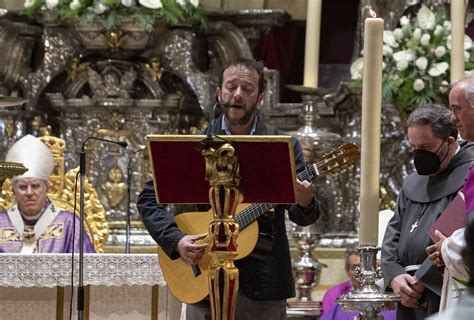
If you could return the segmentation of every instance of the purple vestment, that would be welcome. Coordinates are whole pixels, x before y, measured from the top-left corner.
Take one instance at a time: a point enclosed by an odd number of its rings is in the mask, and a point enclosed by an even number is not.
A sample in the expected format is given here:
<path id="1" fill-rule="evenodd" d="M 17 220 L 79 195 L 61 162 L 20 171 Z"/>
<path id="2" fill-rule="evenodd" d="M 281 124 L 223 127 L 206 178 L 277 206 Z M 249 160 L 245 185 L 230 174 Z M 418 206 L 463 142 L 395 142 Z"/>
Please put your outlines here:
<path id="1" fill-rule="evenodd" d="M 47 230 L 37 239 L 39 243 L 38 248 L 38 253 L 68 253 L 72 252 L 73 240 L 73 223 L 75 219 L 75 231 L 74 252 L 79 253 L 79 230 L 80 222 L 79 217 L 68 211 L 59 210 L 59 212 L 48 226 Z M 23 245 L 22 236 L 15 228 L 6 212 L 0 212 L 0 253 L 20 253 Z M 92 253 L 96 252 L 89 237 L 86 233 L 84 239 L 84 253 Z"/>
<path id="2" fill-rule="evenodd" d="M 322 304 L 323 311 L 320 320 L 353 320 L 360 312 L 349 312 L 343 311 L 341 306 L 335 302 L 337 298 L 345 293 L 349 292 L 353 290 L 352 285 L 350 280 L 345 282 L 341 283 L 334 286 L 329 289 L 324 296 Z M 390 311 L 385 311 L 380 313 L 384 318 L 386 320 L 395 320 L 396 316 L 395 309 Z"/>
<path id="3" fill-rule="evenodd" d="M 348 281 L 341 283 L 334 286 L 328 289 L 324 296 L 322 304 L 323 312 L 323 316 L 326 312 L 326 311 L 330 310 L 332 306 L 336 304 L 336 299 L 343 294 L 352 291 L 352 286 L 351 281 Z"/>
<path id="4" fill-rule="evenodd" d="M 465 201 L 467 212 L 468 214 L 473 212 L 474 210 L 474 166 L 473 164 L 470 168 L 469 172 L 466 179 L 463 191 L 465 197 Z"/>

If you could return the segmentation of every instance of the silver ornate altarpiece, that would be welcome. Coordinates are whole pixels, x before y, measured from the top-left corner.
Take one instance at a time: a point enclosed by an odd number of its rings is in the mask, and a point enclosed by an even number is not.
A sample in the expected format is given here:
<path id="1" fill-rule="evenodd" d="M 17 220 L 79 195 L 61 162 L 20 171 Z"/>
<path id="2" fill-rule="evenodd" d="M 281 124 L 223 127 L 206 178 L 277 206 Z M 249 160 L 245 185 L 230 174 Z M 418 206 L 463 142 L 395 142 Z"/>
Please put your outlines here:
<path id="1" fill-rule="evenodd" d="M 214 89 L 217 85 L 220 68 L 234 57 L 252 57 L 252 48 L 262 34 L 283 23 L 288 19 L 288 15 L 278 10 L 248 10 L 235 12 L 210 12 L 210 28 L 204 31 L 191 25 L 171 26 L 159 23 L 152 33 L 145 33 L 130 22 L 123 22 L 122 33 L 108 32 L 95 25 L 67 25 L 37 24 L 9 14 L 0 18 L 0 38 L 2 58 L 0 62 L 0 94 L 28 98 L 28 103 L 22 108 L 0 108 L 0 153 L 5 154 L 11 144 L 26 133 L 39 134 L 44 126 L 50 125 L 53 133 L 66 140 L 65 170 L 76 167 L 79 161 L 78 150 L 84 138 L 90 136 L 126 140 L 130 150 L 139 150 L 145 143 L 145 134 L 186 133 L 198 132 L 206 126 L 206 120 L 214 98 Z M 306 160 L 311 161 L 338 143 L 360 141 L 360 95 L 343 84 L 320 95 L 305 97 L 303 103 L 287 104 L 279 102 L 279 73 L 275 70 L 266 69 L 265 74 L 266 95 L 260 110 L 266 120 L 283 130 L 294 131 L 304 125 L 310 115 L 313 126 L 339 137 L 331 141 L 322 139 L 311 142 L 312 152 Z M 131 211 L 133 231 L 132 245 L 151 244 L 150 239 L 140 225 L 135 205 L 136 197 L 151 174 L 145 152 L 124 152 L 114 145 L 91 142 L 87 150 L 87 174 L 95 187 L 106 210 L 109 222 L 114 227 L 108 240 L 111 245 L 123 245 L 127 207 L 127 164 L 132 163 Z M 358 170 L 356 168 L 337 177 L 321 178 L 318 182 L 324 213 L 318 224 L 321 246 L 343 246 L 356 241 L 357 229 Z M 398 112 L 391 104 L 384 107 L 382 153 L 401 154 L 405 146 Z M 404 159 L 384 158 L 382 165 L 383 185 L 389 204 L 396 194 L 406 170 Z"/>

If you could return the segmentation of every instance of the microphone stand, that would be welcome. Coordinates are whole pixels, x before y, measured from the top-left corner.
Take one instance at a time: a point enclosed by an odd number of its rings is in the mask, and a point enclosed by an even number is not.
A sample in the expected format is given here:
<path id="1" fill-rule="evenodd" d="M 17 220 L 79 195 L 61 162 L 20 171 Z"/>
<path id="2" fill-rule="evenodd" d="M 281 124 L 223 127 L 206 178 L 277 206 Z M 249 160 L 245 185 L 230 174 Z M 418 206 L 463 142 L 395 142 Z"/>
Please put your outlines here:
<path id="1" fill-rule="evenodd" d="M 215 135 L 214 130 L 216 123 L 216 111 L 218 107 L 222 109 L 226 109 L 230 106 L 229 102 L 216 101 L 212 109 L 212 112 L 210 113 L 209 122 L 209 129 L 207 135 L 207 139 L 212 138 L 213 135 Z"/>
<path id="2" fill-rule="evenodd" d="M 80 175 L 80 211 L 79 246 L 79 280 L 77 292 L 77 302 L 78 320 L 84 320 L 84 235 L 85 231 L 84 218 L 85 214 L 84 213 L 84 196 L 85 190 L 84 186 L 85 174 L 85 166 L 86 162 L 85 145 L 89 139 L 99 140 L 116 144 L 126 148 L 127 144 L 126 142 L 115 141 L 111 140 L 105 139 L 89 136 L 84 139 L 81 146 L 80 159 L 80 170 L 79 168 Z"/>
<path id="3" fill-rule="evenodd" d="M 209 116 L 208 127 L 206 138 L 201 141 L 197 148 L 200 150 L 209 148 L 213 143 L 214 141 L 213 137 L 214 137 L 218 136 L 214 133 L 216 122 L 215 115 L 218 107 L 224 108 L 228 108 L 230 103 L 226 102 L 216 101 Z"/>
<path id="4" fill-rule="evenodd" d="M 80 217 L 79 240 L 79 282 L 77 292 L 77 301 L 78 319 L 81 320 L 84 318 L 84 281 L 83 277 L 84 255 L 84 197 L 85 188 L 84 190 L 85 170 L 85 144 L 89 138 L 86 138 L 83 142 L 81 147 L 80 158 L 80 203 Z"/>
<path id="5" fill-rule="evenodd" d="M 130 243 L 131 221 L 131 194 L 132 172 L 132 154 L 129 154 L 128 160 L 127 171 L 127 203 L 126 224 L 126 230 L 125 249 L 125 253 L 128 254 L 130 253 Z"/>
<path id="6" fill-rule="evenodd" d="M 147 146 L 141 146 L 137 149 L 129 152 L 127 168 L 127 200 L 126 223 L 126 230 L 125 249 L 125 253 L 128 254 L 130 253 L 130 245 L 131 223 L 131 187 L 133 175 L 132 168 L 132 155 L 145 150 Z"/>

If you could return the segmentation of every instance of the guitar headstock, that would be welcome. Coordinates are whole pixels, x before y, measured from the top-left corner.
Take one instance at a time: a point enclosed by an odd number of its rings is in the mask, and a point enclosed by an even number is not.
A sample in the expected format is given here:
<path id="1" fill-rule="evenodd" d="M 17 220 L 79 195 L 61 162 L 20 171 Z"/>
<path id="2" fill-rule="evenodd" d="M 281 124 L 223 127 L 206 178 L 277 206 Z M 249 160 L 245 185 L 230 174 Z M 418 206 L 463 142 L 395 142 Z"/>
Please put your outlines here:
<path id="1" fill-rule="evenodd" d="M 360 157 L 360 150 L 358 145 L 354 143 L 346 143 L 329 152 L 325 154 L 313 164 L 315 165 L 317 175 L 332 175 L 334 176 L 341 172 L 342 172 L 351 167 Z"/>

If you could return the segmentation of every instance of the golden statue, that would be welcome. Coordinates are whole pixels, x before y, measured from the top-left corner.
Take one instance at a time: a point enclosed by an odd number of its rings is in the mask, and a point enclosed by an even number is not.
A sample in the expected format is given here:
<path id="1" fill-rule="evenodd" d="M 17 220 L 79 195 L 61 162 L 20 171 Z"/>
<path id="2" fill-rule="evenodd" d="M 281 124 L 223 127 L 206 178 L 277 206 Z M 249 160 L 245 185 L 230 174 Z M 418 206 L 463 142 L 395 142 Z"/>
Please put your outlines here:
<path id="1" fill-rule="evenodd" d="M 158 81 L 160 80 L 163 73 L 164 73 L 164 69 L 161 65 L 158 58 L 157 57 L 153 57 L 149 59 L 149 63 L 144 65 L 144 69 L 148 72 L 150 76 L 154 81 Z"/>
<path id="2" fill-rule="evenodd" d="M 68 75 L 67 80 L 71 82 L 75 80 L 81 71 L 85 69 L 88 64 L 89 63 L 81 63 L 81 61 L 79 57 L 73 57 L 69 62 L 67 66 L 67 73 Z"/>
<path id="3" fill-rule="evenodd" d="M 123 175 L 122 171 L 118 168 L 112 168 L 108 174 L 108 181 L 102 185 L 102 189 L 107 197 L 110 207 L 113 208 L 117 207 L 121 203 L 125 196 L 127 192 L 127 186 L 125 182 L 123 182 Z"/>
<path id="4" fill-rule="evenodd" d="M 105 36 L 107 45 L 111 50 L 116 50 L 121 48 L 125 42 L 126 40 L 126 35 L 119 29 L 115 27 L 111 27 L 105 32 Z"/>

